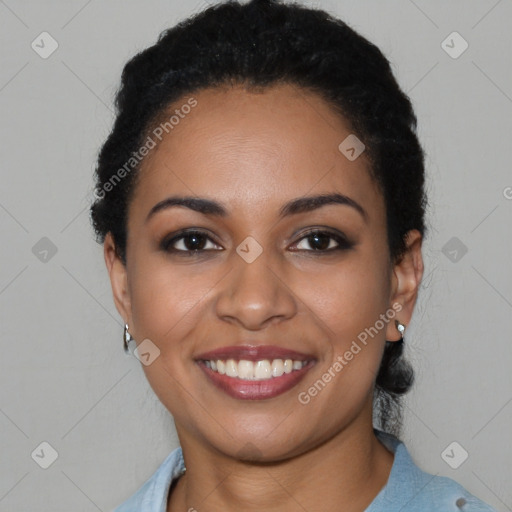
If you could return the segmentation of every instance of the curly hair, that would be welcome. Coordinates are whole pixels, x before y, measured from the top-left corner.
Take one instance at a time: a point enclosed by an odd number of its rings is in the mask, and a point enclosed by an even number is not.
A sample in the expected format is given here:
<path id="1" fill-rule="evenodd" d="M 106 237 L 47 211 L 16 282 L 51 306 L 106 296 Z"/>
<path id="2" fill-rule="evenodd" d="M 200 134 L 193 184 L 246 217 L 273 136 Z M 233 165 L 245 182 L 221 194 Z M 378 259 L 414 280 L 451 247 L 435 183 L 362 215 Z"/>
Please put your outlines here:
<path id="1" fill-rule="evenodd" d="M 409 98 L 399 87 L 387 59 L 378 48 L 343 22 L 324 11 L 295 4 L 282 4 L 274 0 L 253 0 L 244 4 L 228 1 L 214 5 L 162 32 L 154 45 L 138 53 L 124 66 L 120 86 L 115 98 L 116 118 L 112 131 L 101 148 L 95 173 L 95 199 L 89 210 L 97 241 L 102 244 L 108 231 L 112 234 L 118 255 L 126 265 L 127 211 L 136 185 L 138 164 L 133 157 L 152 125 L 179 99 L 202 89 L 236 83 L 259 89 L 282 83 L 290 84 L 318 94 L 348 123 L 352 131 L 365 145 L 371 174 L 384 198 L 389 252 L 393 261 L 398 262 L 405 252 L 407 231 L 417 229 L 423 236 L 426 229 L 424 220 L 427 201 L 424 184 L 424 153 L 416 134 L 416 117 Z M 414 378 L 413 370 L 403 355 L 403 343 L 387 341 L 374 388 L 374 409 L 381 429 L 399 436 L 402 423 L 402 396 L 411 388 Z M 132 167 L 119 178 L 128 161 L 132 162 Z"/>

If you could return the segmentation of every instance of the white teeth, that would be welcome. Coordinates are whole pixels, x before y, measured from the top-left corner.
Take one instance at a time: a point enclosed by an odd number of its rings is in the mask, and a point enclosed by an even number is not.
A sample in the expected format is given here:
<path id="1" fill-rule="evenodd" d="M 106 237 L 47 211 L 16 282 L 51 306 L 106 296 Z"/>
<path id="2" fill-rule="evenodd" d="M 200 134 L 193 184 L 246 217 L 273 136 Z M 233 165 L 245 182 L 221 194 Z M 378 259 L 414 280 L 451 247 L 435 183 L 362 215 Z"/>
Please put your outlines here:
<path id="1" fill-rule="evenodd" d="M 284 365 L 282 360 L 281 359 L 277 359 L 272 361 L 272 373 L 273 377 L 278 377 L 284 374 Z"/>
<path id="2" fill-rule="evenodd" d="M 238 364 L 238 376 L 243 379 L 252 379 L 254 376 L 254 365 L 252 361 L 244 360 L 240 360 Z"/>
<path id="3" fill-rule="evenodd" d="M 254 370 L 254 375 L 255 379 L 267 379 L 271 377 L 271 366 L 269 361 L 267 360 L 261 360 L 256 363 Z"/>
<path id="4" fill-rule="evenodd" d="M 206 367 L 222 375 L 226 375 L 229 377 L 236 377 L 246 380 L 264 380 L 282 376 L 283 374 L 302 369 L 307 363 L 307 361 L 303 361 L 288 359 L 284 360 L 280 359 L 275 359 L 271 361 L 266 359 L 257 361 L 227 359 L 227 361 L 221 360 L 213 360 L 203 361 Z"/>
<path id="5" fill-rule="evenodd" d="M 230 377 L 237 377 L 238 375 L 238 370 L 236 361 L 232 359 L 230 359 L 226 361 L 225 374 Z"/>

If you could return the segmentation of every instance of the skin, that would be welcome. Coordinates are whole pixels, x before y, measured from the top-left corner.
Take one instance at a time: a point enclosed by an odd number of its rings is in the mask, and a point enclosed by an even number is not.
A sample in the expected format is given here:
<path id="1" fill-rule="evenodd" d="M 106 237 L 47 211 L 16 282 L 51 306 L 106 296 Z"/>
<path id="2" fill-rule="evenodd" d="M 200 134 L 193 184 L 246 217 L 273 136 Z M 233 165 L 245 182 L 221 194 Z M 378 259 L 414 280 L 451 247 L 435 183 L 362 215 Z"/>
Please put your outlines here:
<path id="1" fill-rule="evenodd" d="M 372 427 L 372 393 L 385 342 L 401 338 L 392 320 L 305 406 L 298 402 L 298 392 L 305 391 L 347 350 L 360 333 L 396 303 L 402 308 L 395 318 L 409 325 L 423 272 L 420 232 L 409 231 L 406 252 L 400 262 L 390 260 L 386 231 L 384 198 L 369 173 L 365 154 L 350 162 L 337 147 L 351 133 L 349 125 L 319 96 L 290 85 L 278 85 L 256 94 L 237 86 L 202 90 L 193 95 L 199 104 L 146 156 L 128 214 L 127 265 L 116 256 L 115 244 L 110 234 L 105 238 L 104 253 L 116 306 L 138 344 L 147 337 L 160 349 L 160 356 L 143 368 L 153 390 L 174 418 L 187 469 L 169 495 L 168 511 L 262 511 L 323 511 L 327 510 L 362 511 L 371 503 L 388 478 L 394 457 L 375 437 Z M 213 386 L 193 360 L 200 354 L 216 348 L 244 343 L 277 345 L 313 355 L 317 362 L 296 387 L 272 399 L 236 400 Z M 348 196 L 365 208 L 366 219 L 352 206 L 335 204 L 280 219 L 278 211 L 285 202 L 307 195 L 335 192 Z M 153 205 L 171 195 L 200 196 L 221 202 L 229 213 L 221 218 L 178 207 L 162 210 L 145 221 Z M 206 231 L 201 253 L 191 256 L 174 255 L 158 246 L 164 236 L 192 227 Z M 314 227 L 344 234 L 354 245 L 343 250 L 321 253 L 305 234 Z M 248 264 L 235 250 L 248 235 L 254 238 L 264 250 L 256 260 Z M 195 245 L 182 239 L 173 245 L 178 249 L 189 249 Z M 337 241 L 328 237 L 325 247 L 337 247 Z"/>

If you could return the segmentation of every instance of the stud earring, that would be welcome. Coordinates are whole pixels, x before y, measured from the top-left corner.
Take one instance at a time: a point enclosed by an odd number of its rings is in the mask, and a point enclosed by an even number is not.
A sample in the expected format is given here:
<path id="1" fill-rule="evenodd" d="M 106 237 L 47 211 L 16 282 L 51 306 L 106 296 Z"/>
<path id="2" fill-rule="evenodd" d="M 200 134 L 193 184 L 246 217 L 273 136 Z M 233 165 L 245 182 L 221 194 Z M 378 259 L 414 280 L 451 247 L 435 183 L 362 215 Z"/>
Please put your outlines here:
<path id="1" fill-rule="evenodd" d="M 129 354 L 130 353 L 128 344 L 134 339 L 132 337 L 128 331 L 128 324 L 125 324 L 124 329 L 123 341 L 125 354 Z"/>
<path id="2" fill-rule="evenodd" d="M 405 324 L 403 324 L 397 320 L 395 320 L 395 324 L 397 329 L 400 333 L 401 337 L 398 341 L 397 339 L 398 342 L 403 342 L 404 340 Z"/>

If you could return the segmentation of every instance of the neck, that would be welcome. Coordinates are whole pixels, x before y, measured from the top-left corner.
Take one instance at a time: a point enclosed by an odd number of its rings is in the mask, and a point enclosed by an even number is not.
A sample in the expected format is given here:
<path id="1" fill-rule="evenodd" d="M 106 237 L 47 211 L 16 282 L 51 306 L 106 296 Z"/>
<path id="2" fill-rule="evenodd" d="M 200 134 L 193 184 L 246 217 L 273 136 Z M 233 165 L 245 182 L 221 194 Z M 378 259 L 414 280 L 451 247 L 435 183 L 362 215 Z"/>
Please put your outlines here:
<path id="1" fill-rule="evenodd" d="M 178 481 L 169 497 L 168 512 L 196 510 L 206 510 L 210 512 L 253 511 L 314 511 L 337 510 L 342 502 L 344 512 L 360 512 L 365 510 L 386 483 L 393 463 L 393 455 L 375 437 L 371 423 L 354 423 L 321 445 L 299 456 L 282 461 L 267 463 L 243 462 L 197 446 L 197 442 L 182 442 L 183 450 L 187 471 Z"/>

